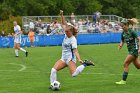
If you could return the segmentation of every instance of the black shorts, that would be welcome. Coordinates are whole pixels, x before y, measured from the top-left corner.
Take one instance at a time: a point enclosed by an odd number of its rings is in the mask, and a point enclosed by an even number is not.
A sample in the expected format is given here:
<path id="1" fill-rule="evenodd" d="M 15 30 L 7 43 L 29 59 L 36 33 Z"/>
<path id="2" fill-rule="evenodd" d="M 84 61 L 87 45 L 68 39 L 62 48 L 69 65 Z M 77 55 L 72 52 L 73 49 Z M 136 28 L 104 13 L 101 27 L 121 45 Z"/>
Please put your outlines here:
<path id="1" fill-rule="evenodd" d="M 137 58 L 138 56 L 138 49 L 134 49 L 134 50 L 129 51 L 129 54 Z"/>

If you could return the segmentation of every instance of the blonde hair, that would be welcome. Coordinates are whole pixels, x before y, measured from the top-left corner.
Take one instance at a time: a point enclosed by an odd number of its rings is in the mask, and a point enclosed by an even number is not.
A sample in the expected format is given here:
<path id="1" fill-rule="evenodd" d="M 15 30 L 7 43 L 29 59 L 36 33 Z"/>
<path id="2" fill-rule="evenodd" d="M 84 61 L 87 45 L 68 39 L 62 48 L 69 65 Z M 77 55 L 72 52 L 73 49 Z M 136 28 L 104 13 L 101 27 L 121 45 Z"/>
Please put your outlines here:
<path id="1" fill-rule="evenodd" d="M 73 26 L 72 34 L 76 37 L 78 33 L 78 29 L 74 27 Z"/>
<path id="2" fill-rule="evenodd" d="M 76 37 L 78 33 L 78 28 L 73 25 L 74 24 L 68 23 L 67 24 L 67 25 L 72 27 L 71 28 L 70 30 L 71 30 L 73 35 Z"/>
<path id="3" fill-rule="evenodd" d="M 130 19 L 128 19 L 128 23 L 132 25 L 136 25 L 139 24 L 138 19 L 134 18 Z"/>
<path id="4" fill-rule="evenodd" d="M 128 24 L 130 29 L 131 28 L 136 31 L 137 24 L 139 24 L 138 19 L 134 18 L 130 19 L 128 19 Z"/>
<path id="5" fill-rule="evenodd" d="M 17 21 L 13 21 L 14 24 L 17 24 Z"/>

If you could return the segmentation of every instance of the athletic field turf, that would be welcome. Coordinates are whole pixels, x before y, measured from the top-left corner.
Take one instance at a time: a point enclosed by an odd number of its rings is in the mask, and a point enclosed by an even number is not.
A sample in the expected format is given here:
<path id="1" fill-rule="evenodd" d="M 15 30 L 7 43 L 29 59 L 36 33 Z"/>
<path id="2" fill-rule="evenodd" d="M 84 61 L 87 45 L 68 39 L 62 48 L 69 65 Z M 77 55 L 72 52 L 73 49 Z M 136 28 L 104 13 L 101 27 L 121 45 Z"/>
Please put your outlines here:
<path id="1" fill-rule="evenodd" d="M 123 62 L 127 54 L 126 44 L 120 52 L 117 48 L 118 44 L 103 44 L 99 45 L 80 45 L 78 48 L 82 59 L 88 59 L 93 60 L 96 66 L 94 67 L 88 67 L 78 76 L 74 78 L 71 77 L 68 69 L 66 68 L 57 73 L 58 79 L 61 83 L 61 87 L 60 91 L 52 91 L 48 90 L 49 84 L 49 79 L 50 71 L 55 62 L 61 57 L 61 46 L 41 47 L 30 48 L 26 48 L 29 52 L 29 56 L 26 58 L 23 52 L 19 53 L 20 58 L 15 58 L 14 55 L 14 49 L 12 48 L 1 48 L 0 51 L 0 93 L 56 93 L 54 92 L 61 93 L 140 93 L 140 70 L 137 70 L 133 65 L 132 63 L 130 66 L 130 70 L 127 83 L 126 85 L 116 85 L 115 82 L 121 80 L 122 73 L 123 69 Z M 78 61 L 76 65 L 79 65 Z"/>

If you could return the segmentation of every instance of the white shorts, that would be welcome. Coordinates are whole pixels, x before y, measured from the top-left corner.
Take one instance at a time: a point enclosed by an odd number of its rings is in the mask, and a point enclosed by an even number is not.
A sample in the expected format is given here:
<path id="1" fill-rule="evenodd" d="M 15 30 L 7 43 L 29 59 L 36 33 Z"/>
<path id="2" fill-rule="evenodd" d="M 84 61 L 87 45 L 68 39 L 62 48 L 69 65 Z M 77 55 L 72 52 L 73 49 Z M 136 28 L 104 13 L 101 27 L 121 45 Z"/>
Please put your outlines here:
<path id="1" fill-rule="evenodd" d="M 21 43 L 21 39 L 16 39 L 15 37 L 14 42 L 17 43 Z"/>
<path id="2" fill-rule="evenodd" d="M 16 36 L 14 38 L 14 42 L 17 43 L 21 43 L 21 35 Z"/>
<path id="3" fill-rule="evenodd" d="M 76 63 L 76 58 L 71 59 L 73 58 L 63 58 L 63 55 L 60 60 L 61 60 L 67 64 L 67 66 L 70 61 L 71 61 L 75 63 Z"/>

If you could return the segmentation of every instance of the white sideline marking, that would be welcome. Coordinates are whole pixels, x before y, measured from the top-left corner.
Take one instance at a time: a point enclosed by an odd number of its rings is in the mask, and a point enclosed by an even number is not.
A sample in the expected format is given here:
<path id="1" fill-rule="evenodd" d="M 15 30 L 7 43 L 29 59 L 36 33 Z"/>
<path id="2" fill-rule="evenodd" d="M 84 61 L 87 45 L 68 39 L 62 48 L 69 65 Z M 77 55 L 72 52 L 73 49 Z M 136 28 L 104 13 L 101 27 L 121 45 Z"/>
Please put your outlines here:
<path id="1" fill-rule="evenodd" d="M 26 66 L 21 64 L 12 63 L 8 63 L 14 65 L 21 66 L 22 68 L 17 71 L 22 71 L 26 69 Z"/>

